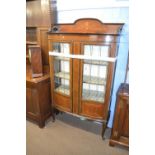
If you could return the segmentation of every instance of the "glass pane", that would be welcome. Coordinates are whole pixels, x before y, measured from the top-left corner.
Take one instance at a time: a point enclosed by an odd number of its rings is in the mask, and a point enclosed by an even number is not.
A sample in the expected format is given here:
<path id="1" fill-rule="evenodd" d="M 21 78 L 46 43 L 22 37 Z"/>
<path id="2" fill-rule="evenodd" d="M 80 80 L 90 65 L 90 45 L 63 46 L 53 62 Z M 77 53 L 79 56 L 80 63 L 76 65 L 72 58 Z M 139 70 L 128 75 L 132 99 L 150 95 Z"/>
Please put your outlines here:
<path id="1" fill-rule="evenodd" d="M 54 77 L 55 87 L 55 91 L 66 95 L 70 95 L 70 63 L 69 58 L 59 57 L 61 56 L 55 56 L 54 59 Z M 53 43 L 53 50 L 56 52 L 68 54 L 70 53 L 70 44 L 66 43 Z"/>
<path id="2" fill-rule="evenodd" d="M 82 99 L 87 100 L 89 100 L 97 102 L 104 103 L 105 92 L 106 86 L 107 72 L 108 62 L 103 61 L 91 60 L 84 60 L 83 63 L 83 82 L 82 95 Z M 84 55 L 96 57 L 108 57 L 109 55 L 109 46 L 99 45 L 85 45 L 84 48 Z"/>
<path id="3" fill-rule="evenodd" d="M 70 52 L 70 47 L 69 43 L 53 43 L 53 49 L 55 52 L 69 54 Z"/>

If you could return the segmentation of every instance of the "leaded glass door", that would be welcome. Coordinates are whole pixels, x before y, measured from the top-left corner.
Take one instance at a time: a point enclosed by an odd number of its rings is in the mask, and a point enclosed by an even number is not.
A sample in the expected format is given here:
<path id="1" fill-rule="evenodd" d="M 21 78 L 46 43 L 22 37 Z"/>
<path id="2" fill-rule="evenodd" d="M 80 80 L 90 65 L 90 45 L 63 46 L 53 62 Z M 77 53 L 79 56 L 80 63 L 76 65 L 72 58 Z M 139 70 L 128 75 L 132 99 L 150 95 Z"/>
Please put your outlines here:
<path id="1" fill-rule="evenodd" d="M 104 58 L 109 58 L 110 56 L 110 46 L 107 44 L 83 44 L 82 47 L 82 53 L 85 57 L 85 58 L 81 63 L 81 92 L 80 97 L 81 95 L 80 112 L 81 114 L 89 116 L 96 118 L 100 118 L 103 117 L 103 110 L 106 98 L 106 92 L 107 88 L 108 76 L 109 62 L 104 60 Z M 93 59 L 88 59 L 88 58 L 92 58 Z M 103 61 L 102 59 L 103 57 Z"/>
<path id="2" fill-rule="evenodd" d="M 52 56 L 52 60 L 53 76 L 52 74 L 53 80 L 53 85 L 54 83 L 53 90 L 51 90 L 55 92 L 53 98 L 54 98 L 55 106 L 56 106 L 61 109 L 62 108 L 67 108 L 64 110 L 71 111 L 72 109 L 72 74 L 71 70 L 72 66 L 72 59 L 65 57 L 61 56 L 61 54 L 67 55 L 71 54 L 72 45 L 71 43 L 61 42 L 53 42 L 52 45 L 52 52 L 60 54 L 60 56 L 54 55 Z"/>

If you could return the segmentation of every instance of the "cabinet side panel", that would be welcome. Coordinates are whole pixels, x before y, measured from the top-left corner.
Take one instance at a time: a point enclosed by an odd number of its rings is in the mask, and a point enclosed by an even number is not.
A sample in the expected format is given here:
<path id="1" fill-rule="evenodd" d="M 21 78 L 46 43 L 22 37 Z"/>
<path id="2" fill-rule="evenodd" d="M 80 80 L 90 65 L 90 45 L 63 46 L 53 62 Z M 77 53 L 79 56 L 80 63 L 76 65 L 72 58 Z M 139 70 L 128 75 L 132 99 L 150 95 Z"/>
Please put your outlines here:
<path id="1" fill-rule="evenodd" d="M 31 101 L 32 96 L 31 93 L 31 89 L 30 88 L 26 88 L 26 112 L 28 113 L 29 112 L 33 112 L 33 107 Z"/>
<path id="2" fill-rule="evenodd" d="M 122 136 L 129 137 L 129 106 L 126 102 L 125 100 L 125 102 L 124 105 L 125 103 L 124 108 L 124 118 L 122 130 L 121 133 L 122 131 Z"/>
<path id="3" fill-rule="evenodd" d="M 41 84 L 40 83 L 39 92 L 39 98 L 41 114 L 44 116 L 50 113 L 51 113 L 51 105 L 50 100 L 51 102 L 50 97 L 50 82 L 45 82 Z"/>
<path id="4" fill-rule="evenodd" d="M 34 115 L 32 116 L 37 116 L 40 112 L 39 111 L 38 98 L 38 94 L 36 89 L 32 88 L 26 88 L 26 110 L 27 114 Z"/>
<path id="5" fill-rule="evenodd" d="M 33 113 L 36 113 L 34 114 L 39 115 L 40 114 L 39 105 L 38 92 L 38 90 L 36 89 L 32 89 L 32 105 L 34 110 Z"/>

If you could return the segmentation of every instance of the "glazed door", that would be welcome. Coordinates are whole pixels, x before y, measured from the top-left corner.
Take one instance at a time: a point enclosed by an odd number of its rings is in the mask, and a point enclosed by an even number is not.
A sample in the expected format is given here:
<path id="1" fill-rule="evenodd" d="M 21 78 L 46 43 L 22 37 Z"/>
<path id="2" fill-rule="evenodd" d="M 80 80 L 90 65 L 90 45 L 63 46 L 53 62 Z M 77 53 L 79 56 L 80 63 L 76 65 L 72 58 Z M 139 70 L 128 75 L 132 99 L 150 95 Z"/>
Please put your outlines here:
<path id="1" fill-rule="evenodd" d="M 61 110 L 63 110 L 71 112 L 72 110 L 72 59 L 63 57 L 64 56 L 57 56 L 53 55 L 55 56 L 50 56 L 51 66 L 51 76 L 52 100 L 55 107 Z M 57 54 L 57 53 L 61 55 L 62 54 L 71 54 L 72 50 L 72 43 L 66 42 L 55 41 L 51 41 L 51 51 Z"/>
<path id="2" fill-rule="evenodd" d="M 114 63 L 113 59 L 115 54 L 112 52 L 110 44 L 90 43 L 86 43 L 81 45 L 82 49 L 81 49 L 82 54 L 86 56 L 86 59 L 82 60 L 81 61 L 81 77 L 80 83 L 81 87 L 80 94 L 80 102 L 79 113 L 82 115 L 95 119 L 105 119 L 107 116 L 108 110 L 108 106 L 110 99 L 110 94 L 112 79 L 112 72 L 114 67 Z"/>

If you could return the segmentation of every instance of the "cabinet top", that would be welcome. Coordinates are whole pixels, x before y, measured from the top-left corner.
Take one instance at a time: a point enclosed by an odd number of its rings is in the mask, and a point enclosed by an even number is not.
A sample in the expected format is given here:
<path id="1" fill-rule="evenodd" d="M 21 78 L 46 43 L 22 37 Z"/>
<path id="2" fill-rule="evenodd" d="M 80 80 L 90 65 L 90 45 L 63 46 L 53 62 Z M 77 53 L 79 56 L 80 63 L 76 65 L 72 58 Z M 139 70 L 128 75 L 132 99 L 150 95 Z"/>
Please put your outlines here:
<path id="1" fill-rule="evenodd" d="M 104 34 L 113 35 L 119 35 L 120 32 L 124 24 L 122 23 L 103 23 L 99 20 L 94 18 L 82 18 L 77 20 L 73 23 L 67 24 L 57 24 L 52 27 L 51 31 L 49 31 L 49 34 L 57 34 L 62 33 L 67 34 L 71 33 L 80 34 L 99 34 L 106 35 Z"/>

